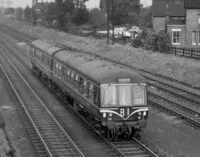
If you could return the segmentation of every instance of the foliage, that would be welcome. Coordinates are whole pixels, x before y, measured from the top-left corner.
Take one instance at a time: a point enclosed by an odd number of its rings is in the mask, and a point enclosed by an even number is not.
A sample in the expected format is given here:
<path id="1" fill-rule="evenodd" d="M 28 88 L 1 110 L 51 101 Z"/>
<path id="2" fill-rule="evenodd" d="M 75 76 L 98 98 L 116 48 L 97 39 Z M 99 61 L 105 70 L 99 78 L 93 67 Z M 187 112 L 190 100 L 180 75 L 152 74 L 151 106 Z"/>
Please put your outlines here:
<path id="1" fill-rule="evenodd" d="M 152 26 L 152 7 L 145 7 L 147 8 L 142 8 L 142 10 L 140 16 L 140 22 L 139 23 L 140 27 L 144 28 L 147 27 L 151 28 Z"/>
<path id="2" fill-rule="evenodd" d="M 138 36 L 132 41 L 132 45 L 135 47 L 143 47 L 144 49 L 156 51 L 162 52 L 165 51 L 167 52 L 169 48 L 170 44 L 170 38 L 169 34 L 165 33 L 167 32 L 161 31 L 160 32 L 156 34 L 152 29 L 145 29 L 147 30 L 143 30 L 141 34 Z"/>
<path id="3" fill-rule="evenodd" d="M 45 25 L 48 27 L 52 27 L 53 20 L 57 19 L 56 18 L 56 5 L 54 3 L 50 3 L 46 9 L 44 11 L 45 21 Z"/>
<path id="4" fill-rule="evenodd" d="M 78 25 L 82 25 L 83 24 L 89 20 L 89 12 L 87 8 L 75 8 L 73 12 L 72 18 L 72 22 Z"/>
<path id="5" fill-rule="evenodd" d="M 30 21 L 32 18 L 32 9 L 27 5 L 25 9 L 24 10 L 24 16 L 25 20 Z"/>
<path id="6" fill-rule="evenodd" d="M 89 1 L 87 0 L 74 0 L 75 7 L 78 8 L 85 8 L 85 2 Z"/>
<path id="7" fill-rule="evenodd" d="M 168 49 L 170 45 L 170 35 L 168 34 L 164 31 L 159 31 L 157 35 L 157 40 L 158 50 L 159 52 L 168 51 Z"/>
<path id="8" fill-rule="evenodd" d="M 7 8 L 4 13 L 6 15 L 14 15 L 15 9 L 11 7 L 12 8 Z"/>
<path id="9" fill-rule="evenodd" d="M 104 12 L 98 9 L 99 8 L 96 8 L 92 9 L 89 13 L 89 21 L 92 26 L 93 26 L 93 30 L 96 31 L 97 28 L 105 28 L 106 26 L 106 18 Z"/>
<path id="10" fill-rule="evenodd" d="M 141 5 L 138 2 L 138 0 L 113 0 L 113 13 L 114 11 L 113 19 L 110 20 L 113 21 L 115 25 L 122 25 L 127 24 L 127 23 L 132 25 L 132 24 L 136 25 L 137 23 L 139 14 L 141 9 Z M 110 5 L 109 12 L 110 18 L 111 16 L 111 3 Z"/>
<path id="11" fill-rule="evenodd" d="M 15 19 L 20 20 L 24 19 L 23 18 L 23 8 L 19 7 L 15 9 Z"/>
<path id="12" fill-rule="evenodd" d="M 56 14 L 56 20 L 58 21 L 60 28 L 58 29 L 64 28 L 66 24 L 65 22 L 66 22 L 66 17 L 70 17 L 68 16 L 70 13 L 71 15 L 74 9 L 74 0 L 68 0 L 63 2 L 62 0 L 56 0 L 55 13 L 56 11 L 55 16 Z M 67 21 L 70 21 L 69 18 Z"/>

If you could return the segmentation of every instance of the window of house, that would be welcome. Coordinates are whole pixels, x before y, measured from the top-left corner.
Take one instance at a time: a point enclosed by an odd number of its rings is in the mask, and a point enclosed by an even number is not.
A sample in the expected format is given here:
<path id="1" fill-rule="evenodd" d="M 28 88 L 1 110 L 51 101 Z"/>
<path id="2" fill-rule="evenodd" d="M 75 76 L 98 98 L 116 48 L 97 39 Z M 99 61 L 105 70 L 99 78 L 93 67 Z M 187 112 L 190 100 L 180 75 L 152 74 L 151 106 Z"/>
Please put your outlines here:
<path id="1" fill-rule="evenodd" d="M 40 14 L 40 9 L 36 9 L 36 14 Z"/>
<path id="2" fill-rule="evenodd" d="M 200 25 L 200 10 L 198 13 L 198 22 Z"/>
<path id="3" fill-rule="evenodd" d="M 175 4 L 181 4 L 181 0 L 175 0 Z"/>
<path id="4" fill-rule="evenodd" d="M 181 29 L 172 29 L 172 44 L 175 45 L 180 45 L 181 31 Z"/>
<path id="5" fill-rule="evenodd" d="M 192 33 L 192 45 L 196 45 L 196 32 L 194 30 Z"/>
<path id="6" fill-rule="evenodd" d="M 200 45 L 200 32 L 198 32 L 198 45 Z"/>

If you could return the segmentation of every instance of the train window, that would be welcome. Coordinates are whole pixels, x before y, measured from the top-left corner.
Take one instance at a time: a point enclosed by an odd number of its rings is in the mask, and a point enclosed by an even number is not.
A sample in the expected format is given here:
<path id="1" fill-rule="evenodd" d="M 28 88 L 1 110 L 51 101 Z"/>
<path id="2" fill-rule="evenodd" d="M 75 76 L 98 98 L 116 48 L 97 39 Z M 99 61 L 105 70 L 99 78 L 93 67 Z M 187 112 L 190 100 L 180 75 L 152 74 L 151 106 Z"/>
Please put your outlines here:
<path id="1" fill-rule="evenodd" d="M 56 62 L 55 74 L 57 76 L 58 76 L 59 66 L 58 62 L 57 64 Z"/>
<path id="2" fill-rule="evenodd" d="M 108 85 L 110 86 L 103 86 L 101 90 L 102 100 L 102 107 L 107 107 L 116 106 L 117 104 L 117 87 L 113 85 Z"/>
<path id="3" fill-rule="evenodd" d="M 30 51 L 32 56 L 34 56 L 35 50 L 32 46 L 30 49 Z"/>
<path id="4" fill-rule="evenodd" d="M 58 77 L 61 78 L 62 74 L 62 65 L 61 64 L 57 64 L 59 65 L 58 73 Z"/>
<path id="5" fill-rule="evenodd" d="M 74 83 L 75 82 L 74 75 L 75 75 L 72 71 L 71 74 L 71 85 L 73 89 L 74 87 Z"/>
<path id="6" fill-rule="evenodd" d="M 145 97 L 144 99 L 145 95 L 145 86 L 133 86 L 133 96 L 134 104 L 137 105 L 144 105 L 145 103 Z"/>
<path id="7" fill-rule="evenodd" d="M 87 97 L 87 80 L 84 80 L 83 83 L 83 96 Z"/>
<path id="8" fill-rule="evenodd" d="M 47 64 L 50 68 L 51 64 L 51 60 L 48 56 L 47 60 Z"/>
<path id="9" fill-rule="evenodd" d="M 93 97 L 94 104 L 98 104 L 98 90 L 97 86 L 94 86 L 94 99 Z"/>
<path id="10" fill-rule="evenodd" d="M 70 70 L 68 68 L 67 75 L 67 84 L 70 85 L 71 76 L 70 75 Z"/>
<path id="11" fill-rule="evenodd" d="M 130 106 L 132 104 L 131 99 L 131 86 L 129 85 L 130 86 L 126 85 L 128 86 L 123 85 L 125 86 L 120 86 L 118 87 L 119 91 L 119 105 L 122 106 Z"/>
<path id="12" fill-rule="evenodd" d="M 46 56 L 44 55 L 43 54 L 44 58 L 44 63 L 46 66 Z"/>
<path id="13" fill-rule="evenodd" d="M 53 61 L 53 73 L 55 76 L 55 70 L 56 68 L 55 61 Z"/>
<path id="14" fill-rule="evenodd" d="M 75 89 L 78 90 L 79 90 L 80 86 L 79 87 L 79 82 L 80 78 L 78 74 L 77 74 L 75 78 Z"/>
<path id="15" fill-rule="evenodd" d="M 93 102 L 94 102 L 94 86 L 95 85 L 91 84 L 89 86 L 89 100 Z"/>
<path id="16" fill-rule="evenodd" d="M 64 79 L 64 83 L 67 83 L 67 69 L 66 68 L 63 69 L 64 71 L 63 75 Z"/>
<path id="17" fill-rule="evenodd" d="M 79 93 L 83 94 L 83 79 L 84 78 L 80 77 L 79 82 Z"/>

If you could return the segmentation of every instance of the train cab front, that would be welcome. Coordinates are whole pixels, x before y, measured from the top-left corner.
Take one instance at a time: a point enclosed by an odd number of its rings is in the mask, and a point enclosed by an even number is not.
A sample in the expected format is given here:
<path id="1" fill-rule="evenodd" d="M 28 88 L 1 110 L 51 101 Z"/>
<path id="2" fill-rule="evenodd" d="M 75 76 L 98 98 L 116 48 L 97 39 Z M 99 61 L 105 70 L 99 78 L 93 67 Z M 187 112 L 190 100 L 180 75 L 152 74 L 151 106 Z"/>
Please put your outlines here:
<path id="1" fill-rule="evenodd" d="M 148 115 L 147 94 L 147 87 L 146 83 L 136 83 L 138 84 L 130 83 L 124 83 L 122 84 L 107 84 L 101 85 L 101 109 L 100 111 L 102 120 L 101 118 L 102 125 L 108 128 L 108 130 L 114 130 L 118 134 L 122 132 L 127 131 L 131 134 L 132 134 L 133 130 L 138 130 L 145 127 L 147 123 Z"/>

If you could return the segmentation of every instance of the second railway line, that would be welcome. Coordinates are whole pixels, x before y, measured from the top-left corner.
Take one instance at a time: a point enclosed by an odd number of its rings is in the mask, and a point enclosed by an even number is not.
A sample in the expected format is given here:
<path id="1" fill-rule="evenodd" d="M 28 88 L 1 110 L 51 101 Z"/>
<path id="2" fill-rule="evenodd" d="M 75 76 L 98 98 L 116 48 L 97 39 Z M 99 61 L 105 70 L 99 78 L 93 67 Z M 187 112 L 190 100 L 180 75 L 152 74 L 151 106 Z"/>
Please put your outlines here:
<path id="1" fill-rule="evenodd" d="M 150 155 L 150 156 L 153 156 L 153 155 Z M 125 155 L 126 157 L 127 155 Z M 130 148 L 131 149 L 131 148 Z M 148 153 L 147 154 L 148 154 Z M 149 156 L 149 155 L 148 155 Z"/>
<path id="2" fill-rule="evenodd" d="M 142 72 L 140 71 L 149 81 L 149 85 L 153 86 L 158 89 L 164 92 L 169 93 L 175 96 L 176 96 L 184 102 L 190 101 L 191 103 L 191 104 L 186 106 L 184 112 L 186 112 L 186 108 L 188 108 L 191 110 L 200 103 L 200 96 L 198 93 L 199 91 L 195 89 L 193 89 L 189 87 L 183 87 L 182 83 L 180 86 L 177 82 L 174 82 L 166 78 L 160 77 L 155 76 L 149 73 Z M 159 107 L 164 109 L 165 111 L 167 108 L 167 111 L 172 113 L 178 115 L 177 112 L 174 112 L 174 109 L 169 107 L 165 107 L 165 105 L 159 105 L 159 103 L 154 103 L 160 106 Z M 192 116 L 192 120 L 191 121 L 187 118 L 190 122 L 198 120 L 199 113 L 197 112 Z M 183 118 L 188 116 L 180 116 L 181 114 L 180 112 L 179 117 L 180 117 L 184 119 L 186 118 Z M 102 59 L 106 59 L 108 58 L 104 58 Z M 179 105 L 180 107 L 183 105 Z M 169 96 L 168 99 L 170 99 Z M 195 123 L 198 124 L 198 123 L 199 122 Z M 97 56 L 100 57 L 102 56 Z M 122 63 L 117 63 L 120 64 Z M 125 66 L 127 65 L 122 65 Z M 162 98 L 161 96 L 160 99 Z M 152 100 L 151 103 L 152 105 Z M 188 90 L 189 88 L 189 92 Z M 176 105 L 178 105 L 177 103 Z M 192 109 L 191 107 L 192 105 Z M 183 106 L 182 108 L 184 108 Z M 150 91 L 151 93 L 151 90 Z M 182 113 L 183 115 L 183 112 Z"/>

